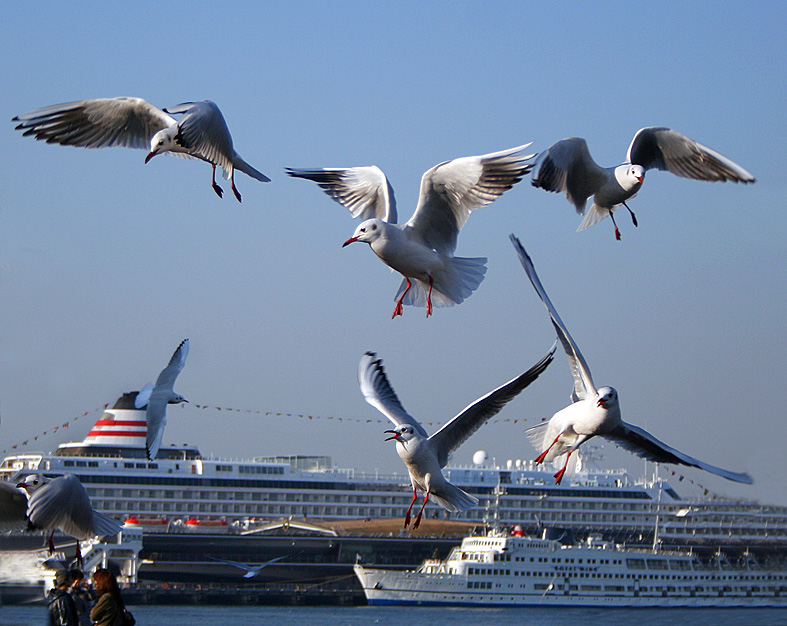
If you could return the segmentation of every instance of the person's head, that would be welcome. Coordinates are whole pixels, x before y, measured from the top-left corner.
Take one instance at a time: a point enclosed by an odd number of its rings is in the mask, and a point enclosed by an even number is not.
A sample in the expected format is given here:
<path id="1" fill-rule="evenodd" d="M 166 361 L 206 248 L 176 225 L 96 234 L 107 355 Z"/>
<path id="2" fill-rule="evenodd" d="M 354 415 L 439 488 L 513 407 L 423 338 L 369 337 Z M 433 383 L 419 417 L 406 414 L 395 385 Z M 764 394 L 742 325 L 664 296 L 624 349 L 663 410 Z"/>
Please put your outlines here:
<path id="1" fill-rule="evenodd" d="M 78 584 L 84 581 L 84 574 L 81 569 L 77 568 L 72 568 L 69 573 L 72 581 L 72 585 Z"/>
<path id="2" fill-rule="evenodd" d="M 69 573 L 66 569 L 61 569 L 56 571 L 55 578 L 55 583 L 58 588 L 61 588 L 69 586 L 71 582 L 71 578 Z"/>
<path id="3" fill-rule="evenodd" d="M 101 568 L 96 570 L 93 576 L 93 580 L 96 591 L 99 596 L 109 592 L 118 602 L 122 602 L 121 596 L 115 575 L 108 569 Z"/>

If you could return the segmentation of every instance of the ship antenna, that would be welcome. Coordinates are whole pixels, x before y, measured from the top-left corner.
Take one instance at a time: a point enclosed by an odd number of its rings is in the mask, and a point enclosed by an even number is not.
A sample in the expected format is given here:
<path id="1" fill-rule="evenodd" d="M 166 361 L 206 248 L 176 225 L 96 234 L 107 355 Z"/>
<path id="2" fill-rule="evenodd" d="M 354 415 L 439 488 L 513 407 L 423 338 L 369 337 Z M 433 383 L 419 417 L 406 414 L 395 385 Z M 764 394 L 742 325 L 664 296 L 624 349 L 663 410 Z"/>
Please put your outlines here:
<path id="1" fill-rule="evenodd" d="M 655 478 L 658 482 L 659 487 L 656 508 L 655 524 L 654 529 L 653 543 L 652 548 L 654 552 L 657 552 L 660 543 L 659 536 L 659 530 L 661 506 L 663 487 L 663 480 L 658 475 L 658 464 L 656 464 Z"/>
<path id="2" fill-rule="evenodd" d="M 495 534 L 499 534 L 502 530 L 500 519 L 500 497 L 506 493 L 502 487 L 501 474 L 502 470 L 498 467 L 497 476 L 497 482 L 493 492 L 494 497 L 490 508 L 490 502 L 488 499 L 485 508 L 484 522 L 486 526 L 492 530 Z"/>

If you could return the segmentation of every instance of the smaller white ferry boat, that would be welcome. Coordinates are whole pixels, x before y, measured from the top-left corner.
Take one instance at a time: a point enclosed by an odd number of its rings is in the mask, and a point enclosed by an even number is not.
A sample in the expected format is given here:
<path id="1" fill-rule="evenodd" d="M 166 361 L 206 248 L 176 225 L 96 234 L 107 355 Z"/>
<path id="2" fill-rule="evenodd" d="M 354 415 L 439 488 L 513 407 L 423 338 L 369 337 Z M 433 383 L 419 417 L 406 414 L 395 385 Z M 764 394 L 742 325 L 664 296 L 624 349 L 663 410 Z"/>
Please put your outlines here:
<path id="1" fill-rule="evenodd" d="M 427 560 L 416 570 L 407 571 L 355 564 L 354 569 L 370 605 L 526 606 L 681 607 L 787 607 L 787 568 L 763 569 L 751 557 L 733 565 L 721 558 L 704 560 L 690 552 L 679 552 L 629 549 L 612 543 L 589 539 L 581 544 L 563 545 L 560 541 L 527 537 L 516 527 L 509 535 L 493 530 L 485 536 L 466 537 L 444 560 Z"/>

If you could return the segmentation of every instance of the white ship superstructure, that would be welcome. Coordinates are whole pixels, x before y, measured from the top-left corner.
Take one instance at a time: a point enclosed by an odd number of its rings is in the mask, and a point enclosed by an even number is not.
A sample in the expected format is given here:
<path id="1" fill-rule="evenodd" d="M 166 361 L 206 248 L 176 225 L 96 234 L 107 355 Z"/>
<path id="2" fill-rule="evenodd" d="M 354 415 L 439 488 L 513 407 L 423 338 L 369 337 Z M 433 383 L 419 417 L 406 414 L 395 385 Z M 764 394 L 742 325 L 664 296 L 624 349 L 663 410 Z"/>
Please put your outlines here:
<path id="1" fill-rule="evenodd" d="M 175 523 L 183 528 L 188 520 L 200 522 L 223 521 L 230 530 L 255 519 L 315 519 L 400 518 L 413 497 L 406 475 L 386 475 L 333 467 L 329 458 L 296 456 L 252 459 L 243 461 L 207 458 L 194 446 L 164 446 L 154 461 L 145 459 L 145 411 L 134 408 L 135 392 L 124 396 L 101 415 L 83 442 L 61 444 L 53 454 L 24 453 L 7 456 L 0 465 L 0 479 L 15 481 L 34 471 L 51 476 L 72 473 L 86 486 L 95 509 L 122 520 L 129 516 L 155 521 L 159 531 Z M 551 472 L 538 469 L 529 462 L 515 461 L 503 468 L 483 462 L 466 467 L 448 466 L 445 471 L 448 480 L 480 498 L 479 506 L 452 518 L 482 522 L 496 501 L 500 524 L 519 524 L 534 534 L 543 526 L 571 530 L 578 537 L 593 535 L 620 542 L 650 544 L 658 511 L 660 536 L 665 545 L 718 545 L 783 549 L 787 544 L 787 507 L 762 505 L 755 502 L 719 499 L 684 499 L 666 483 L 635 482 L 624 471 L 592 471 L 581 469 L 556 486 Z M 447 512 L 430 504 L 425 511 L 428 517 L 446 518 Z"/>
<path id="2" fill-rule="evenodd" d="M 787 571 L 782 567 L 766 569 L 750 557 L 734 565 L 720 559 L 702 560 L 692 553 L 627 549 L 611 543 L 589 540 L 580 545 L 563 545 L 557 541 L 491 533 L 486 536 L 465 538 L 444 561 L 428 560 L 417 570 L 403 571 L 356 564 L 354 569 L 370 605 L 518 606 L 686 607 L 760 606 L 787 606 Z"/>

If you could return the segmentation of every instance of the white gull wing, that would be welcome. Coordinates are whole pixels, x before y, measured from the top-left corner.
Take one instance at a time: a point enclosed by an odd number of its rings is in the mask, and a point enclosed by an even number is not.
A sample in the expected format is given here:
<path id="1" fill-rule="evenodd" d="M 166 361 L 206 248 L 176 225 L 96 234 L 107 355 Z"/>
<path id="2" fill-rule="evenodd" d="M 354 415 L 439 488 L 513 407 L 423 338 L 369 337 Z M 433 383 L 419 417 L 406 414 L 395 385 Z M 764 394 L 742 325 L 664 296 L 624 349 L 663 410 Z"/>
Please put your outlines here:
<path id="1" fill-rule="evenodd" d="M 612 441 L 627 450 L 652 462 L 685 465 L 698 468 L 720 476 L 728 480 L 752 485 L 753 481 L 749 474 L 732 472 L 703 462 L 681 452 L 665 444 L 643 429 L 628 423 L 622 422 L 611 432 L 602 434 L 601 436 Z"/>
<path id="2" fill-rule="evenodd" d="M 145 409 L 150 399 L 151 394 L 153 389 L 153 384 L 149 382 L 138 392 L 135 398 L 134 403 L 136 409 Z"/>
<path id="3" fill-rule="evenodd" d="M 58 144 L 89 148 L 122 147 L 148 149 L 151 137 L 160 130 L 176 124 L 176 120 L 162 110 L 141 98 L 129 97 L 117 97 L 80 101 L 49 106 L 31 111 L 13 118 L 18 124 L 15 129 L 22 130 L 24 136 L 34 135 L 36 139 Z"/>
<path id="4" fill-rule="evenodd" d="M 394 192 L 382 170 L 376 166 L 365 166 L 361 167 L 302 169 L 284 168 L 289 176 L 310 180 L 316 183 L 334 200 L 348 209 L 354 218 L 368 219 L 377 218 L 392 224 L 397 223 L 397 213 Z"/>
<path id="5" fill-rule="evenodd" d="M 558 314 L 541 283 L 536 272 L 532 261 L 519 240 L 515 235 L 511 234 L 510 238 L 519 257 L 520 261 L 536 291 L 549 312 L 554 327 L 567 356 L 572 375 L 574 379 L 574 390 L 572 396 L 573 402 L 597 395 L 597 390 L 593 382 L 590 371 L 579 349 Z"/>
<path id="6" fill-rule="evenodd" d="M 21 529 L 25 527 L 27 518 L 26 515 L 28 503 L 27 494 L 10 482 L 4 481 L 0 481 L 0 531 Z"/>
<path id="7" fill-rule="evenodd" d="M 173 401 L 182 401 L 178 395 L 174 393 L 174 383 L 179 373 L 184 367 L 189 348 L 189 340 L 185 339 L 179 346 L 173 354 L 168 365 L 161 372 L 152 390 L 147 404 L 146 417 L 147 427 L 146 448 L 149 459 L 154 459 L 161 445 L 166 419 L 166 412 L 167 404 Z"/>
<path id="8" fill-rule="evenodd" d="M 726 157 L 674 130 L 664 127 L 646 127 L 636 133 L 628 150 L 627 158 L 630 163 L 642 165 L 646 170 L 655 168 L 668 171 L 678 176 L 691 179 L 715 182 L 730 182 L 755 183 L 755 178 L 746 170 Z"/>
<path id="9" fill-rule="evenodd" d="M 33 525 L 39 528 L 51 530 L 56 528 L 69 535 L 81 540 L 91 537 L 117 534 L 123 526 L 115 520 L 93 510 L 86 490 L 75 476 L 68 474 L 51 480 L 39 479 L 46 481 L 31 493 L 28 503 L 28 518 Z"/>
<path id="10" fill-rule="evenodd" d="M 530 143 L 510 149 L 484 155 L 459 158 L 436 165 L 426 172 L 422 178 L 418 205 L 413 215 L 405 225 L 405 233 L 410 237 L 443 254 L 453 255 L 457 242 L 458 233 L 466 222 L 472 210 L 485 206 L 498 198 L 520 180 L 532 168 L 532 164 L 525 162 L 536 155 L 517 155 Z"/>
<path id="11" fill-rule="evenodd" d="M 376 354 L 372 352 L 366 352 L 359 362 L 358 378 L 361 391 L 366 401 L 380 411 L 396 426 L 403 424 L 410 424 L 423 437 L 429 437 L 423 427 L 411 416 L 406 412 L 388 381 L 383 368 L 381 359 L 376 359 Z"/>
<path id="12" fill-rule="evenodd" d="M 578 214 L 584 214 L 587 198 L 594 195 L 609 179 L 609 173 L 592 159 L 586 141 L 577 137 L 570 137 L 557 142 L 539 155 L 532 181 L 532 185 L 551 192 L 564 193 L 566 197 L 575 207 Z"/>
<path id="13" fill-rule="evenodd" d="M 475 401 L 444 425 L 428 439 L 434 446 L 441 468 L 447 464 L 449 455 L 463 443 L 489 419 L 501 411 L 505 405 L 515 397 L 540 376 L 553 360 L 556 344 L 551 349 L 538 363 L 522 374 Z"/>
<path id="14" fill-rule="evenodd" d="M 153 394 L 157 393 L 157 387 L 159 392 L 164 389 L 172 390 L 177 377 L 185 365 L 189 349 L 189 339 L 184 339 L 173 354 L 167 366 L 161 371 L 154 387 Z"/>

